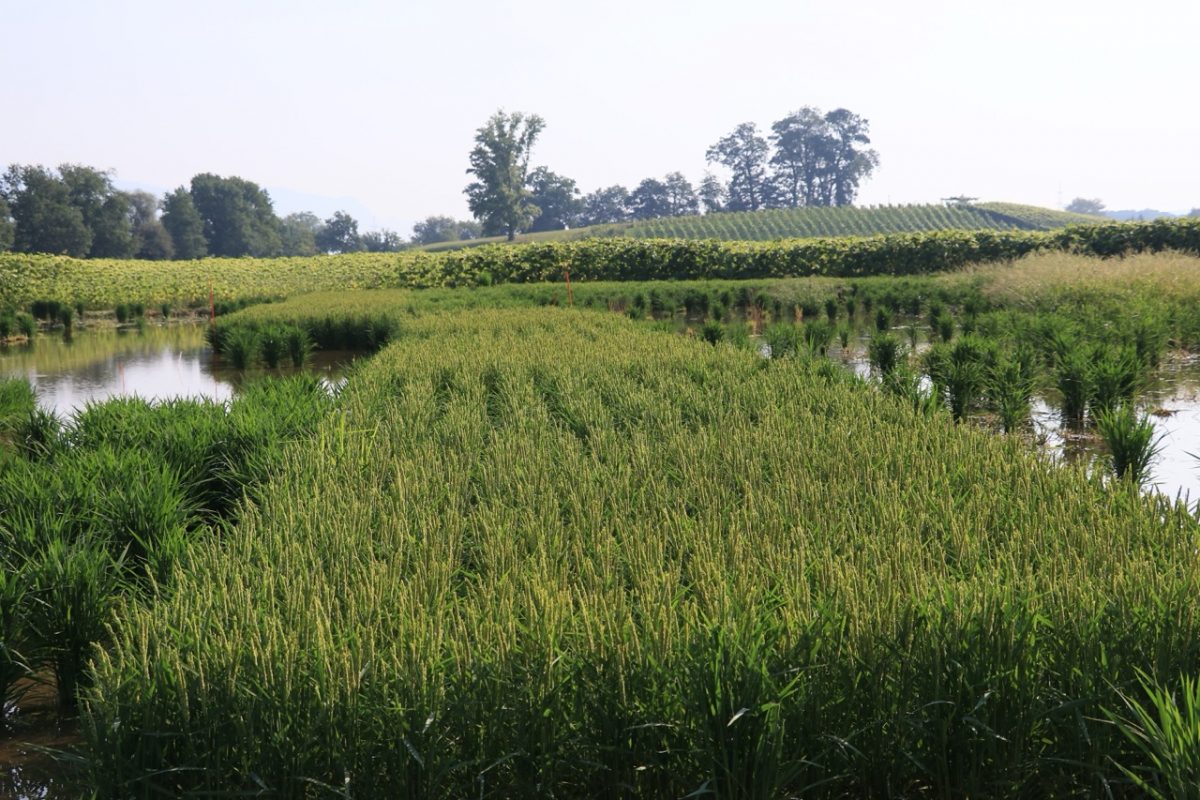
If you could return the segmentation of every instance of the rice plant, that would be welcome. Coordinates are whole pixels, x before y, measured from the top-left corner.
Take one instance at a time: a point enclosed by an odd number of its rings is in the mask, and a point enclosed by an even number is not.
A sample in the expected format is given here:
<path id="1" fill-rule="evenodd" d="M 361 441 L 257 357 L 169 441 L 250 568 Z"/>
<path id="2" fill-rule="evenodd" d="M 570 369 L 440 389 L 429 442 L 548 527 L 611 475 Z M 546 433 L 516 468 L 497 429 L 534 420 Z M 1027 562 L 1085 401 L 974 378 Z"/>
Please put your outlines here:
<path id="1" fill-rule="evenodd" d="M 763 334 L 763 339 L 769 350 L 769 356 L 773 359 L 783 358 L 797 354 L 800 350 L 804 339 L 800 327 L 786 323 L 776 323 L 766 327 Z"/>
<path id="2" fill-rule="evenodd" d="M 1071 424 L 1080 424 L 1085 416 L 1089 400 L 1093 394 L 1093 372 L 1091 355 L 1087 347 L 1072 342 L 1058 349 L 1055 364 L 1055 378 L 1061 398 L 1061 408 L 1064 419 Z"/>
<path id="3" fill-rule="evenodd" d="M 27 680 L 32 674 L 29 659 L 21 651 L 27 641 L 25 628 L 28 597 L 28 576 L 22 566 L 13 564 L 6 558 L 0 565 L 0 729 L 5 728 L 10 710 L 20 697 L 21 682 Z"/>
<path id="4" fill-rule="evenodd" d="M 951 358 L 940 376 L 938 383 L 944 389 L 948 406 L 955 421 L 961 422 L 967 417 L 978 400 L 984 388 L 986 374 L 983 364 L 977 361 Z"/>
<path id="5" fill-rule="evenodd" d="M 899 364 L 903 356 L 903 346 L 899 339 L 888 333 L 878 332 L 871 337 L 868 346 L 868 358 L 873 369 L 882 377 L 886 378 Z"/>
<path id="6" fill-rule="evenodd" d="M 255 329 L 247 327 L 235 328 L 223 343 L 223 354 L 228 357 L 232 366 L 239 370 L 245 370 L 258 355 L 260 346 L 259 335 Z"/>
<path id="7" fill-rule="evenodd" d="M 308 334 L 303 328 L 296 326 L 287 326 L 285 330 L 285 338 L 288 355 L 293 367 L 299 368 L 303 366 L 310 356 L 313 346 Z"/>
<path id="8" fill-rule="evenodd" d="M 944 413 L 944 408 L 941 399 L 932 386 L 926 386 L 920 374 L 905 365 L 892 371 L 882 383 L 885 391 L 901 399 L 912 407 L 918 414 L 928 417 L 936 416 L 939 412 Z"/>
<path id="9" fill-rule="evenodd" d="M 18 450 L 31 459 L 46 459 L 52 457 L 62 446 L 62 420 L 52 411 L 35 407 L 16 422 L 12 430 L 11 437 Z"/>
<path id="10" fill-rule="evenodd" d="M 1035 384 L 1030 365 L 1027 361 L 1023 363 L 1021 357 L 1011 357 L 999 361 L 988 370 L 986 392 L 999 417 L 1002 430 L 1007 434 L 1018 430 L 1028 422 Z"/>
<path id="11" fill-rule="evenodd" d="M 892 316 L 890 310 L 883 305 L 876 309 L 875 318 L 875 327 L 877 331 L 882 333 L 890 330 L 892 322 Z"/>
<path id="12" fill-rule="evenodd" d="M 701 329 L 701 338 L 708 343 L 715 345 L 724 340 L 726 331 L 724 326 L 716 319 L 713 319 L 704 323 Z"/>
<path id="13" fill-rule="evenodd" d="M 1179 675 L 1177 688 L 1173 690 L 1142 672 L 1139 676 L 1139 694 L 1146 699 L 1140 700 L 1131 693 L 1120 693 L 1125 708 L 1121 711 L 1105 709 L 1105 714 L 1136 748 L 1137 757 L 1117 762 L 1121 772 L 1144 796 L 1158 800 L 1195 800 L 1200 797 L 1200 680 L 1189 674 Z"/>
<path id="14" fill-rule="evenodd" d="M 69 335 L 74 328 L 75 314 L 75 310 L 73 306 L 69 305 L 62 305 L 58 310 L 56 316 L 57 320 L 62 326 L 65 332 Z"/>
<path id="15" fill-rule="evenodd" d="M 1140 485 L 1150 480 L 1152 464 L 1161 450 L 1161 436 L 1156 436 L 1154 425 L 1147 415 L 1138 415 L 1131 404 L 1127 403 L 1112 408 L 1099 411 L 1095 417 L 1096 427 L 1108 448 L 1111 471 L 1116 478 Z"/>
<path id="16" fill-rule="evenodd" d="M 61 539 L 51 539 L 29 563 L 29 571 L 33 600 L 28 624 L 41 652 L 50 662 L 61 707 L 74 707 L 80 689 L 88 679 L 88 666 L 98 644 L 106 641 L 107 627 L 112 620 L 121 578 L 120 562 L 114 562 L 105 550 L 89 542 L 68 542 Z"/>
<path id="17" fill-rule="evenodd" d="M 835 333 L 833 325 L 829 321 L 815 318 L 803 324 L 801 331 L 806 348 L 810 353 L 822 356 L 826 355 Z"/>
<path id="18" fill-rule="evenodd" d="M 947 313 L 940 313 L 933 319 L 933 328 L 941 342 L 950 342 L 954 335 L 955 326 L 953 318 Z"/>
<path id="19" fill-rule="evenodd" d="M 32 340 L 37 330 L 37 323 L 33 316 L 24 312 L 20 312 L 15 315 L 15 326 L 17 331 L 28 339 Z"/>
<path id="20" fill-rule="evenodd" d="M 1144 372 L 1145 367 L 1134 349 L 1126 347 L 1108 347 L 1100 350 L 1094 355 L 1089 380 L 1091 395 L 1089 406 L 1093 414 L 1098 415 L 1119 405 L 1132 403 L 1145 384 Z"/>
<path id="21" fill-rule="evenodd" d="M 286 332 L 278 326 L 269 326 L 259 331 L 258 342 L 258 349 L 263 362 L 270 369 L 278 368 L 283 358 L 288 352 L 288 341 Z"/>

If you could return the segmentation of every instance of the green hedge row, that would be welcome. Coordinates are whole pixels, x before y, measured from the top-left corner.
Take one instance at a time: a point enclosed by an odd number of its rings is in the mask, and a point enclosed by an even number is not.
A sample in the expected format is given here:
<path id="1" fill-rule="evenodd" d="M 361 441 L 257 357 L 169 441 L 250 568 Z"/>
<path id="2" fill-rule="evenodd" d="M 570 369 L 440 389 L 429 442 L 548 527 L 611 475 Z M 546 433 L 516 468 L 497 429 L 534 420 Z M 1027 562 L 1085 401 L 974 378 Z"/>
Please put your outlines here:
<path id="1" fill-rule="evenodd" d="M 854 277 L 881 275 L 912 275 L 960 268 L 968 264 L 1011 260 L 1039 250 L 1058 250 L 1103 256 L 1172 249 L 1200 254 L 1200 219 L 1071 227 L 1055 232 L 996 231 L 947 231 L 877 236 L 786 240 L 768 242 L 662 239 L 606 239 L 537 243 L 516 246 L 494 245 L 437 254 L 418 253 L 400 262 L 399 284 L 420 287 L 562 280 L 565 270 L 576 280 L 657 280 L 823 276 Z"/>
<path id="2" fill-rule="evenodd" d="M 1104 256 L 1169 249 L 1200 254 L 1200 219 L 1078 226 L 1052 232 L 959 230 L 874 236 L 780 240 L 775 242 L 614 238 L 485 246 L 449 252 L 360 253 L 309 258 L 217 259 L 177 262 L 82 260 L 48 255 L 0 254 L 0 309 L 22 307 L 37 299 L 82 302 L 89 308 L 111 308 L 122 302 L 207 306 L 210 294 L 225 302 L 249 296 L 282 296 L 350 288 L 447 287 L 562 280 L 566 270 L 575 281 L 611 280 L 748 279 L 814 276 L 846 277 L 911 275 L 951 270 L 975 263 L 1011 260 L 1038 250 L 1060 250 Z"/>

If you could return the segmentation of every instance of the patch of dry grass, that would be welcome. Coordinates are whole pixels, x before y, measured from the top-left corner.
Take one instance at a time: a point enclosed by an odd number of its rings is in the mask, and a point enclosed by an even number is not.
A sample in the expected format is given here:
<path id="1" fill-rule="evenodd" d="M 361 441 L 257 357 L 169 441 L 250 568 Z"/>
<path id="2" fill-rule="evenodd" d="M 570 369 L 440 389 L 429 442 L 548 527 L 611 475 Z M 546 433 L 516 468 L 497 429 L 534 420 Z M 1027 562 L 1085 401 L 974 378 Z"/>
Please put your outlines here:
<path id="1" fill-rule="evenodd" d="M 1063 253 L 1042 253 L 1026 257 L 1008 265 L 986 265 L 973 268 L 953 278 L 980 280 L 984 296 L 1001 305 L 1029 305 L 1067 292 L 1074 295 L 1153 292 L 1162 299 L 1179 300 L 1200 297 L 1200 257 L 1174 252 L 1136 254 L 1122 258 L 1101 258 Z"/>

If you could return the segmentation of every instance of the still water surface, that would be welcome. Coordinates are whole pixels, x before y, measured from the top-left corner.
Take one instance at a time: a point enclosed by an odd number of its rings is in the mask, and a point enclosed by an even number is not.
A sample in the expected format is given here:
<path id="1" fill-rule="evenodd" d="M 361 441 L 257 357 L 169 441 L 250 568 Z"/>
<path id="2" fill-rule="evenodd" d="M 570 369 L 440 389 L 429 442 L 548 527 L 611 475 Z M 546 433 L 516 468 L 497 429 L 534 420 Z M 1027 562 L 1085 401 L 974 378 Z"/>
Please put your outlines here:
<path id="1" fill-rule="evenodd" d="M 185 397 L 203 397 L 223 401 L 229 399 L 244 381 L 262 375 L 296 372 L 289 366 L 278 370 L 252 369 L 243 373 L 223 364 L 206 343 L 204 326 L 182 325 L 174 326 L 149 326 L 142 330 L 109 330 L 79 333 L 67 341 L 60 335 L 40 334 L 32 344 L 0 347 L 0 376 L 23 376 L 34 386 L 40 406 L 67 417 L 86 404 L 118 396 L 137 396 L 149 400 Z M 304 370 L 318 374 L 332 383 L 337 382 L 357 353 L 320 351 L 313 354 Z"/>

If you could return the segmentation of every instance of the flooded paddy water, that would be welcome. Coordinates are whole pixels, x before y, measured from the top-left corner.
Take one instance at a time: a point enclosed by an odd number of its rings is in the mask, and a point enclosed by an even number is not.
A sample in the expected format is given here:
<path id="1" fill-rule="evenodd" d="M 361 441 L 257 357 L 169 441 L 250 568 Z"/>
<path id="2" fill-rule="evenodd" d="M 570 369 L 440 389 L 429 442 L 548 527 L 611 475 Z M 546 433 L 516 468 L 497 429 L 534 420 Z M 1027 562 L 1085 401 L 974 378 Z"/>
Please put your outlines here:
<path id="1" fill-rule="evenodd" d="M 295 368 L 236 370 L 216 357 L 206 341 L 204 325 L 148 325 L 141 329 L 127 328 L 79 332 L 67 340 L 61 333 L 39 333 L 31 343 L 0 346 L 0 377 L 25 377 L 33 385 L 40 406 L 66 417 L 85 404 L 119 396 L 137 396 L 151 401 L 192 396 L 227 401 L 243 382 L 261 375 L 295 373 Z M 303 370 L 318 374 L 332 383 L 338 381 L 347 367 L 359 354 L 347 351 L 315 351 Z"/>
<path id="2" fill-rule="evenodd" d="M 1159 439 L 1159 452 L 1152 465 L 1151 477 L 1144 488 L 1171 498 L 1182 498 L 1194 506 L 1200 499 L 1200 356 L 1182 351 L 1173 351 L 1166 354 L 1147 387 L 1138 395 L 1138 411 L 1149 415 Z M 1074 426 L 1065 423 L 1058 406 L 1058 399 L 1048 392 L 1033 396 L 1028 435 L 1033 445 L 1061 462 L 1089 466 L 1096 465 L 1108 456 L 1106 446 L 1093 426 Z M 844 351 L 834 342 L 829 355 L 841 361 L 859 376 L 869 379 L 872 373 L 866 349 L 871 334 L 860 330 Z M 920 330 L 916 352 L 923 352 L 928 346 L 928 329 Z M 909 335 L 906 326 L 892 329 L 892 334 L 905 338 Z M 977 423 L 987 426 L 991 420 L 977 419 Z"/>

